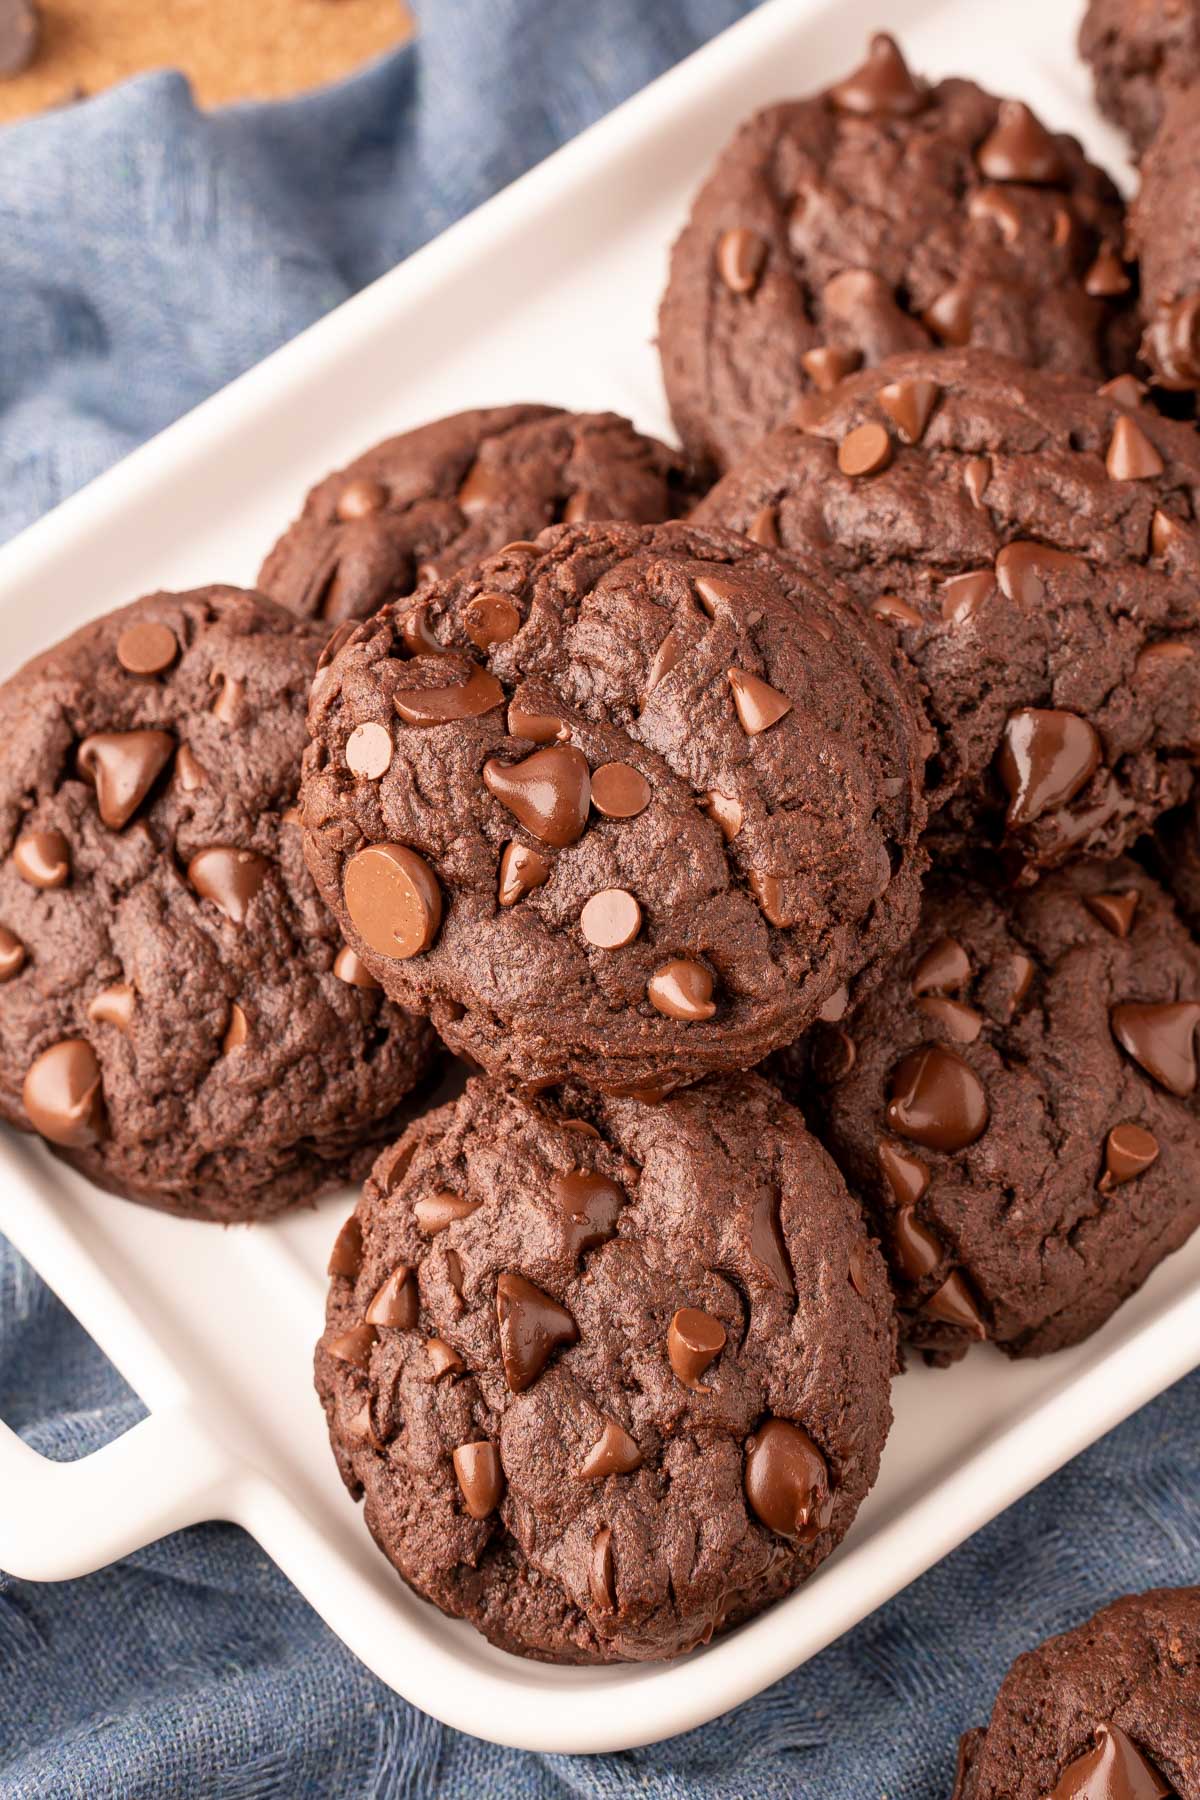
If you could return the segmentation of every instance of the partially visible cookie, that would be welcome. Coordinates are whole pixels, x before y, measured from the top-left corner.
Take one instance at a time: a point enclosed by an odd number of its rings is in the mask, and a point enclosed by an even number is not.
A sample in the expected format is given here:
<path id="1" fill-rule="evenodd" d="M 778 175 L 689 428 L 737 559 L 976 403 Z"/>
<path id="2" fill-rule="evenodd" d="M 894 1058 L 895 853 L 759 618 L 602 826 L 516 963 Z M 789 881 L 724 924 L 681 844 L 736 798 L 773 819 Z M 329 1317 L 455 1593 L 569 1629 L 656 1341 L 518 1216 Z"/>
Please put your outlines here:
<path id="1" fill-rule="evenodd" d="M 1135 152 L 1142 153 L 1157 132 L 1170 94 L 1200 81 L 1200 7 L 1195 0 L 1090 0 L 1079 34 L 1080 53 L 1091 66 L 1099 108 L 1130 136 Z"/>
<path id="2" fill-rule="evenodd" d="M 1023 103 L 998 100 L 968 80 L 946 80 L 932 87 L 910 74 L 893 40 L 879 34 L 863 67 L 821 94 L 769 107 L 741 126 L 701 190 L 674 250 L 660 317 L 660 345 L 668 398 L 683 443 L 694 456 L 724 469 L 788 416 L 802 392 L 828 388 L 844 373 L 904 351 L 974 343 L 1036 366 L 1077 372 L 1097 382 L 1128 366 L 1133 339 L 1129 277 L 1122 264 L 1123 210 L 1117 190 L 1071 137 L 1049 132 Z"/>
<path id="3" fill-rule="evenodd" d="M 962 1353 L 973 1339 L 990 1338 L 1013 1357 L 1040 1354 L 1077 1342 L 1098 1328 L 1200 1221 L 1200 1108 L 1197 1097 L 1196 1031 L 1200 1023 L 1200 953 L 1159 887 L 1133 862 L 1077 864 L 1015 894 L 961 877 L 931 880 L 919 929 L 883 983 L 840 1025 L 819 1027 L 810 1054 L 823 1139 L 871 1213 L 889 1256 L 906 1340 L 942 1356 Z"/>
<path id="4" fill-rule="evenodd" d="M 1171 98 L 1159 130 L 1142 159 L 1139 191 L 1129 216 L 1129 242 L 1140 268 L 1139 308 L 1144 330 L 1140 352 L 1159 385 L 1171 390 L 1200 389 L 1200 91 L 1189 89 Z"/>
<path id="5" fill-rule="evenodd" d="M 1117 1599 L 1083 1624 L 1018 1657 L 1000 1689 L 988 1726 L 964 1736 L 953 1800 L 1172 1800 L 1200 1792 L 1200 1588 L 1158 1589 Z"/>
<path id="6" fill-rule="evenodd" d="M 980 350 L 917 353 L 857 374 L 753 450 L 706 496 L 693 518 L 823 557 L 871 614 L 886 623 L 920 677 L 940 748 L 930 770 L 933 854 L 955 859 L 984 842 L 1001 849 L 1014 864 L 1036 870 L 1081 854 L 1116 855 L 1189 792 L 1200 747 L 1200 443 L 1195 428 L 1143 407 L 1131 376 L 1098 389 L 1083 379 L 1028 369 Z"/>
<path id="7" fill-rule="evenodd" d="M 889 1420 L 895 1330 L 882 1262 L 833 1164 L 770 1084 L 751 1076 L 704 1084 L 655 1107 L 567 1090 L 559 1103 L 524 1104 L 499 1085 L 474 1079 L 457 1102 L 425 1116 L 379 1162 L 333 1249 L 326 1331 L 316 1353 L 316 1377 L 338 1463 L 376 1541 L 411 1587 L 508 1650 L 550 1661 L 589 1663 L 674 1657 L 747 1618 L 797 1586 L 841 1540 L 875 1477 Z"/>
<path id="8" fill-rule="evenodd" d="M 22 1129 L 39 1131 L 68 1161 L 104 1187 L 171 1212 L 223 1220 L 263 1217 L 364 1170 L 380 1141 L 403 1126 L 405 1097 L 431 1065 L 434 1040 L 427 1026 L 389 1003 L 340 937 L 305 868 L 295 807 L 308 690 L 324 634 L 251 593 L 215 586 L 187 594 L 156 594 L 91 623 L 20 670 L 0 690 L 0 1114 Z"/>
<path id="9" fill-rule="evenodd" d="M 349 618 L 366 618 L 385 603 L 405 598 L 419 586 L 558 522 L 610 518 L 652 524 L 684 513 L 701 491 L 678 452 L 636 430 L 616 413 L 580 414 L 535 404 L 463 412 L 383 441 L 312 489 L 298 518 L 269 553 L 257 578 L 260 589 L 301 617 L 322 619 L 331 626 Z"/>
<path id="10" fill-rule="evenodd" d="M 302 796 L 307 853 L 318 884 L 356 952 L 397 1002 L 429 1013 L 445 1041 L 491 1072 L 536 1087 L 574 1076 L 609 1092 L 665 1091 L 706 1074 L 747 1067 L 796 1036 L 839 988 L 885 960 L 909 935 L 919 902 L 925 730 L 883 635 L 859 622 L 822 565 L 764 551 L 740 537 L 680 524 L 648 526 L 566 525 L 435 585 L 415 608 L 390 608 L 343 634 L 314 692 Z"/>

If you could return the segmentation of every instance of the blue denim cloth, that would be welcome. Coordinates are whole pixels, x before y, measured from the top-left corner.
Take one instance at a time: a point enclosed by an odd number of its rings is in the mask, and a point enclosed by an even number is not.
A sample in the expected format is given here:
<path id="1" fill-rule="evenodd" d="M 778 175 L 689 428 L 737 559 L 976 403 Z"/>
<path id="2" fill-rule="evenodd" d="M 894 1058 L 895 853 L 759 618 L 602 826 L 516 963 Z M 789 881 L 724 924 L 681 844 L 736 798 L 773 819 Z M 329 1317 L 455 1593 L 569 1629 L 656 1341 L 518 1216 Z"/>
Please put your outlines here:
<path id="1" fill-rule="evenodd" d="M 1200 1578 L 1200 1375 L 1178 1385 L 812 1663 L 728 1717 L 683 1739 L 609 1759 L 520 1756 L 448 1731 L 408 1707 L 353 1660 L 249 1538 L 220 1524 L 185 1532 L 90 1578 L 54 1587 L 0 1579 L 0 1795 L 119 1800 L 288 1800 L 415 1796 L 811 1796 L 815 1800 L 945 1800 L 960 1729 L 985 1717 L 1007 1663 L 1026 1645 L 1081 1618 L 1120 1590 Z M 11 533 L 462 214 L 746 9 L 735 0 L 446 0 L 420 8 L 421 41 L 329 93 L 281 106 L 198 115 L 180 78 L 156 75 L 75 109 L 0 132 L 0 538 Z M 140 1404 L 42 1283 L 0 1241 L 0 1415 L 42 1453 L 66 1460 L 98 1448 L 140 1417 Z"/>

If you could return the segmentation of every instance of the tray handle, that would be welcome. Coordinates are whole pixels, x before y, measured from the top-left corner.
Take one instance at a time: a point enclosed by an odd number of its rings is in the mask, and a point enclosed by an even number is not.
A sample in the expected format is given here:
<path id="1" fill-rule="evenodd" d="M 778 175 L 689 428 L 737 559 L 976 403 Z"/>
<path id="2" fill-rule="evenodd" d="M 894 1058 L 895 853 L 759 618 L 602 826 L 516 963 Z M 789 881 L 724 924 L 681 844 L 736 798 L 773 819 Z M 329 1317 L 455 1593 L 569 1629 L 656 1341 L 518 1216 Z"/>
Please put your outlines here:
<path id="1" fill-rule="evenodd" d="M 0 1421 L 0 1568 L 19 1579 L 58 1580 L 87 1574 L 186 1525 L 224 1516 L 222 1492 L 233 1470 L 229 1456 L 184 1404 L 149 1414 L 113 1442 L 73 1462 L 55 1462 L 37 1453 Z"/>

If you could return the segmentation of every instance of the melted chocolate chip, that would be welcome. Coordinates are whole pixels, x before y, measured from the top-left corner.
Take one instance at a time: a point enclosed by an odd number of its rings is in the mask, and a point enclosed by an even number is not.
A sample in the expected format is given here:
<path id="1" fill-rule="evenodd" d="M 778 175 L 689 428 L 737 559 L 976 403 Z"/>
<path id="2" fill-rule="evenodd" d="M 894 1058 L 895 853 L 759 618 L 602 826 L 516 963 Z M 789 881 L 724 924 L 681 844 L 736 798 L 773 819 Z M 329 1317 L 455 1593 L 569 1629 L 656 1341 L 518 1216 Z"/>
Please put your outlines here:
<path id="1" fill-rule="evenodd" d="M 32 1062 L 25 1076 L 22 1093 L 24 1109 L 35 1130 L 46 1139 L 61 1146 L 78 1149 L 90 1147 L 108 1135 L 99 1064 L 91 1045 L 82 1038 L 70 1038 L 51 1045 Z"/>
<path id="2" fill-rule="evenodd" d="M 952 1272 L 942 1284 L 924 1303 L 920 1310 L 928 1318 L 960 1328 L 982 1342 L 987 1336 L 986 1325 L 970 1287 L 958 1270 Z"/>
<path id="3" fill-rule="evenodd" d="M 930 1170 L 926 1164 L 910 1152 L 886 1141 L 881 1141 L 877 1146 L 876 1154 L 882 1171 L 894 1200 L 900 1205 L 911 1205 L 920 1199 L 929 1186 Z"/>
<path id="4" fill-rule="evenodd" d="M 464 610 L 464 626 L 467 634 L 479 649 L 485 650 L 496 644 L 508 642 L 520 630 L 521 618 L 517 605 L 506 595 L 501 593 L 485 592 L 474 597 Z"/>
<path id="5" fill-rule="evenodd" d="M 1118 1042 L 1140 1067 L 1164 1088 L 1182 1098 L 1194 1093 L 1197 1079 L 1195 1036 L 1200 1020 L 1200 1004 L 1193 1002 L 1125 1003 L 1113 1007 L 1110 1015 L 1111 1029 Z"/>
<path id="6" fill-rule="evenodd" d="M 612 1551 L 612 1530 L 608 1527 L 601 1527 L 593 1536 L 590 1552 L 588 1570 L 589 1588 L 593 1602 L 600 1610 L 613 1611 L 616 1605 L 614 1563 Z"/>
<path id="7" fill-rule="evenodd" d="M 484 1520 L 497 1508 L 504 1493 L 505 1483 L 499 1451 L 490 1441 L 478 1441 L 458 1446 L 453 1452 L 452 1463 L 465 1508 L 470 1517 L 476 1520 Z"/>
<path id="8" fill-rule="evenodd" d="M 432 1236 L 438 1235 L 456 1221 L 471 1216 L 478 1208 L 480 1204 L 448 1190 L 441 1190 L 416 1202 L 413 1209 L 414 1220 L 418 1227 L 425 1235 Z"/>
<path id="9" fill-rule="evenodd" d="M 426 727 L 476 718 L 503 704 L 504 691 L 499 681 L 486 670 L 472 665 L 464 681 L 451 685 L 398 691 L 393 696 L 393 705 L 400 717 L 409 725 Z"/>
<path id="10" fill-rule="evenodd" d="M 498 1276 L 496 1286 L 496 1309 L 505 1379 L 511 1392 L 521 1393 L 531 1386 L 541 1373 L 555 1348 L 575 1343 L 579 1338 L 576 1323 L 567 1309 L 516 1272 L 504 1272 Z"/>
<path id="11" fill-rule="evenodd" d="M 914 996 L 955 993 L 967 986 L 971 978 L 971 964 L 966 952 L 957 940 L 949 936 L 943 936 L 934 942 L 920 958 L 914 970 L 911 987 Z"/>
<path id="12" fill-rule="evenodd" d="M 15 978 L 26 962 L 27 953 L 25 946 L 19 938 L 5 927 L 0 926 L 0 984 Z"/>
<path id="13" fill-rule="evenodd" d="M 493 758 L 484 764 L 482 774 L 487 789 L 532 835 L 559 849 L 577 841 L 586 827 L 590 800 L 590 772 L 586 757 L 575 746 L 555 744 L 537 751 L 517 763 L 505 765 Z"/>
<path id="14" fill-rule="evenodd" d="M 63 833 L 55 829 L 27 832 L 17 839 L 11 856 L 18 875 L 32 886 L 47 890 L 55 889 L 67 883 L 71 870 L 70 847 Z"/>
<path id="15" fill-rule="evenodd" d="M 980 147 L 976 159 L 981 172 L 989 181 L 1042 185 L 1059 185 L 1065 180 L 1066 170 L 1056 141 L 1027 106 L 1020 102 L 1008 100 L 1001 103 L 996 127 Z"/>
<path id="16" fill-rule="evenodd" d="M 886 1116 L 889 1127 L 901 1136 L 935 1150 L 950 1153 L 967 1147 L 980 1137 L 988 1124 L 989 1111 L 986 1096 L 975 1071 L 953 1050 L 933 1044 L 906 1055 L 893 1072 Z"/>
<path id="17" fill-rule="evenodd" d="M 431 1371 L 431 1379 L 435 1381 L 448 1374 L 453 1376 L 464 1372 L 466 1365 L 463 1359 L 453 1347 L 443 1339 L 435 1336 L 426 1341 L 425 1348 Z"/>
<path id="18" fill-rule="evenodd" d="M 1101 1723 L 1095 1728 L 1095 1745 L 1067 1764 L 1047 1800 L 1172 1800 L 1174 1790 L 1121 1728 L 1110 1723 Z"/>
<path id="19" fill-rule="evenodd" d="M 344 944 L 335 957 L 333 965 L 333 975 L 348 985 L 367 991 L 378 990 L 380 985 L 371 974 L 353 949 Z"/>
<path id="20" fill-rule="evenodd" d="M 697 1022 L 712 1018 L 717 1010 L 713 998 L 713 976 L 704 966 L 688 959 L 673 959 L 657 969 L 647 984 L 647 996 L 652 1006 L 667 1017 L 683 1022 Z"/>
<path id="21" fill-rule="evenodd" d="M 128 626 L 119 634 L 116 645 L 116 657 L 121 666 L 130 674 L 147 677 L 161 673 L 173 663 L 178 653 L 179 646 L 174 633 L 164 624 L 148 620 L 141 620 Z"/>
<path id="22" fill-rule="evenodd" d="M 369 1364 L 372 1351 L 377 1340 L 377 1333 L 373 1325 L 361 1323 L 330 1340 L 325 1341 L 324 1348 L 328 1354 L 355 1367 L 366 1368 Z"/>
<path id="23" fill-rule="evenodd" d="M 912 1204 L 899 1207 L 889 1218 L 889 1232 L 893 1256 L 902 1276 L 910 1283 L 921 1281 L 933 1273 L 944 1259 L 945 1250 L 934 1232 L 917 1214 Z"/>
<path id="24" fill-rule="evenodd" d="M 814 1540 L 828 1523 L 833 1511 L 827 1464 L 807 1431 L 782 1418 L 769 1418 L 745 1444 L 744 1489 L 753 1513 L 766 1527 L 780 1535 L 806 1544 Z"/>
<path id="25" fill-rule="evenodd" d="M 385 774 L 390 766 L 394 747 L 392 738 L 386 727 L 377 722 L 369 721 L 357 726 L 349 735 L 346 745 L 345 758 L 347 766 L 352 773 L 369 780 L 377 780 Z"/>
<path id="26" fill-rule="evenodd" d="M 1006 817 L 1011 828 L 1030 824 L 1044 813 L 1066 804 L 1086 786 L 1101 763 L 1102 749 L 1100 738 L 1092 724 L 1075 713 L 1060 710 L 1023 708 L 1010 714 L 996 764 L 1010 800 Z"/>

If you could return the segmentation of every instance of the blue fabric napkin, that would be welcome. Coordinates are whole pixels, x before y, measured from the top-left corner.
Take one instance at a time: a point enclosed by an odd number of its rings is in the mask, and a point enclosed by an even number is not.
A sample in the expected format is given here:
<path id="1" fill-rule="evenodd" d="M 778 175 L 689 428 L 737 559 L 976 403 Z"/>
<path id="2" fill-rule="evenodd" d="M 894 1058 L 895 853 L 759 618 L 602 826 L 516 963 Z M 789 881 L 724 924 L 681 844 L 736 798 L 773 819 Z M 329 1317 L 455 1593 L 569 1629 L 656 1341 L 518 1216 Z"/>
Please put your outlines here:
<path id="1" fill-rule="evenodd" d="M 1200 1374 L 1178 1385 L 808 1666 L 709 1728 L 646 1750 L 600 1759 L 525 1756 L 444 1730 L 383 1687 L 340 1646 L 251 1539 L 218 1524 L 180 1534 L 86 1580 L 45 1587 L 0 1577 L 0 1796 L 101 1800 L 364 1800 L 389 1796 L 748 1796 L 854 1800 L 946 1800 L 959 1730 L 984 1718 L 1006 1666 L 1023 1647 L 1080 1619 L 1122 1590 L 1200 1579 Z M 419 7 L 420 41 L 332 91 L 285 105 L 198 115 L 179 76 L 153 75 L 89 103 L 0 132 L 0 538 L 8 535 L 481 201 L 744 11 L 736 0 L 433 0 Z M 95 1450 L 141 1416 L 138 1401 L 31 1270 L 0 1240 L 0 1415 L 38 1451 L 64 1461 Z"/>

